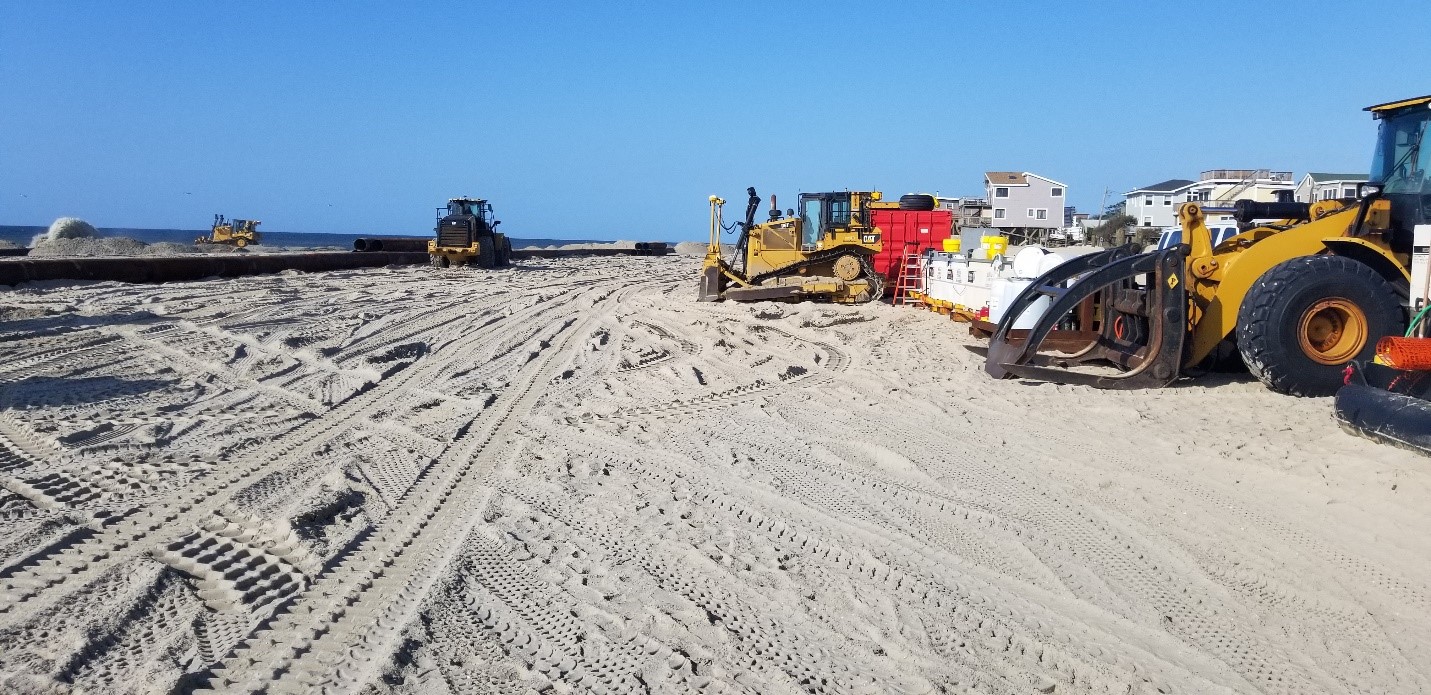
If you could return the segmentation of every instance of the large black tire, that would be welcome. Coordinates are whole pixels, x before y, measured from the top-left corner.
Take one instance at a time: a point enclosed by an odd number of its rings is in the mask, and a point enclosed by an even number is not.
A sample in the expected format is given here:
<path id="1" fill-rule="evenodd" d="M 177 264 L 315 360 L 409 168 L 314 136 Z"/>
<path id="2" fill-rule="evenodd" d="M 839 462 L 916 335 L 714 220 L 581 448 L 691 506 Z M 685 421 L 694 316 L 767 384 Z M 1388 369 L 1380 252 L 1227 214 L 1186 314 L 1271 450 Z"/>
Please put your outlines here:
<path id="1" fill-rule="evenodd" d="M 899 209 L 913 211 L 929 211 L 934 209 L 936 202 L 934 196 L 923 194 L 908 194 L 901 197 L 899 201 Z"/>
<path id="2" fill-rule="evenodd" d="M 1249 371 L 1274 391 L 1296 396 L 1312 397 L 1333 395 L 1343 382 L 1345 364 L 1353 360 L 1368 361 L 1374 357 L 1376 340 L 1386 335 L 1401 335 L 1407 320 L 1396 290 L 1369 266 L 1339 255 L 1297 257 L 1273 267 L 1253 284 L 1238 310 L 1237 345 Z M 1340 306 L 1321 310 L 1324 315 L 1339 318 L 1332 324 L 1344 326 L 1336 335 L 1352 336 L 1321 353 L 1309 353 L 1302 336 L 1315 307 L 1329 299 Z M 1340 320 L 1348 311 L 1360 312 L 1361 319 Z"/>
<path id="3" fill-rule="evenodd" d="M 485 269 L 493 268 L 496 264 L 497 258 L 495 238 L 490 236 L 486 236 L 479 239 L 478 250 L 476 257 L 476 262 L 479 267 Z"/>
<path id="4" fill-rule="evenodd" d="M 503 267 L 511 266 L 511 256 L 512 250 L 510 238 L 503 235 L 501 238 L 501 247 L 499 250 L 499 265 Z"/>

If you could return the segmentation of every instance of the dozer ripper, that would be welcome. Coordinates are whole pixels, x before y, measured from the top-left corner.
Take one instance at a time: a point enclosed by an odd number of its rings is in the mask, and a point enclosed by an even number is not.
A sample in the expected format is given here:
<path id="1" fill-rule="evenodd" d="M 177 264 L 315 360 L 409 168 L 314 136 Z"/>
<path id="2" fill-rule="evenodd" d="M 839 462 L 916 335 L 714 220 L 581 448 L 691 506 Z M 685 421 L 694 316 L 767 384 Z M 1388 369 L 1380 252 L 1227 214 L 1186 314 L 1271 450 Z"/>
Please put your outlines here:
<path id="1" fill-rule="evenodd" d="M 224 216 L 216 214 L 209 235 L 196 238 L 194 244 L 227 244 L 242 248 L 252 244 L 260 244 L 260 233 L 256 230 L 261 221 L 240 219 L 226 220 Z"/>
<path id="2" fill-rule="evenodd" d="M 511 244 L 506 235 L 494 231 L 501 222 L 493 219 L 492 205 L 486 200 L 466 197 L 450 199 L 446 207 L 437 208 L 435 238 L 427 242 L 431 264 L 437 268 L 474 263 L 483 269 L 510 264 Z"/>
<path id="3" fill-rule="evenodd" d="M 1218 358 L 1238 354 L 1251 373 L 1275 391 L 1300 396 L 1330 396 L 1341 385 L 1347 363 L 1371 360 L 1379 337 L 1400 334 L 1407 322 L 1407 307 L 1430 288 L 1412 287 L 1411 258 L 1415 228 L 1431 223 L 1431 157 L 1421 147 L 1431 116 L 1431 95 L 1367 107 L 1380 126 L 1369 179 L 1356 198 L 1302 203 L 1236 201 L 1234 210 L 1240 233 L 1213 245 L 1203 209 L 1197 202 L 1184 203 L 1177 212 L 1185 244 L 1142 255 L 1131 245 L 1079 257 L 1032 281 L 1011 303 L 990 341 L 985 371 L 998 378 L 1017 377 L 1106 388 L 1158 388 Z M 1020 314 L 1045 296 L 1051 300 L 1032 328 L 1022 333 L 1011 329 Z"/>
<path id="4" fill-rule="evenodd" d="M 724 226 L 721 213 L 725 200 L 710 196 L 710 242 L 702 267 L 698 299 L 702 301 L 818 300 L 839 303 L 862 303 L 880 298 L 883 292 L 883 280 L 874 268 L 873 259 L 881 250 L 881 231 L 870 224 L 869 205 L 881 199 L 880 192 L 840 192 L 800 194 L 797 215 L 793 209 L 782 216 L 772 195 L 768 221 L 756 225 L 754 219 L 762 198 L 750 187 L 744 223 L 738 223 L 740 233 L 730 262 L 723 257 L 719 239 Z"/>

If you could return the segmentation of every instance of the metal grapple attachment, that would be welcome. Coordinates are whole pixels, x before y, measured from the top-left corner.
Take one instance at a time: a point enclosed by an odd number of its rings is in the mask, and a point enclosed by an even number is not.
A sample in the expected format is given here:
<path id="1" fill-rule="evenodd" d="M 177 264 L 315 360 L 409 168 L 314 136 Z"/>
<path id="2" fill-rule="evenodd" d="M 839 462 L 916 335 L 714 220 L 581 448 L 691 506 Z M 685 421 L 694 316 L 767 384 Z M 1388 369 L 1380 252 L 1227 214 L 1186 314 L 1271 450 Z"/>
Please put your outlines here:
<path id="1" fill-rule="evenodd" d="M 1164 386 L 1177 379 L 1182 367 L 1188 328 L 1188 305 L 1183 274 L 1188 248 L 1184 245 L 1141 255 L 1132 244 L 1072 259 L 1033 281 L 1010 303 L 990 341 L 985 370 L 996 378 L 1022 377 L 1066 384 L 1078 384 L 1110 389 L 1138 389 Z M 1044 296 L 1051 300 L 1034 325 L 1026 331 L 1015 331 L 1015 321 Z"/>

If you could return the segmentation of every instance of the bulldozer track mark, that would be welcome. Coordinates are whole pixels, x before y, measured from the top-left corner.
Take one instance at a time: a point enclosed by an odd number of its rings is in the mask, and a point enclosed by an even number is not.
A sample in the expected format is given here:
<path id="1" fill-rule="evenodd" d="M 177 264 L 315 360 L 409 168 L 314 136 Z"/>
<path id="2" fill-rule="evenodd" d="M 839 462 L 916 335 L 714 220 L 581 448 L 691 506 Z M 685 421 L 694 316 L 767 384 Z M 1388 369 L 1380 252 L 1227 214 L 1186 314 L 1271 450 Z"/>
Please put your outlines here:
<path id="1" fill-rule="evenodd" d="M 13 596 L 14 602 L 0 602 L 0 628 L 21 600 L 27 603 L 27 612 L 37 610 L 84 586 L 121 561 L 143 553 L 134 546 L 149 540 L 154 533 L 171 528 L 188 528 L 219 511 L 220 507 L 252 481 L 259 481 L 288 464 L 289 458 L 317 448 L 361 420 L 360 415 L 403 398 L 402 386 L 421 372 L 405 369 L 392 378 L 381 381 L 371 390 L 337 405 L 322 418 L 307 420 L 277 438 L 233 461 L 233 467 L 202 479 L 188 502 L 173 502 L 161 509 L 142 509 L 101 527 L 96 534 L 70 547 L 60 549 L 52 557 L 32 568 L 0 580 L 0 595 Z"/>
<path id="2" fill-rule="evenodd" d="M 93 349 L 30 360 L 0 392 L 31 396 L 23 380 L 153 374 L 152 390 L 92 384 L 102 401 L 67 395 L 0 414 L 0 673 L 92 691 L 123 692 L 139 683 L 185 692 L 840 692 L 1120 693 L 1187 692 L 1361 692 L 1369 682 L 1407 693 L 1431 688 L 1416 652 L 1417 581 L 1332 544 L 1310 530 L 1160 468 L 1162 453 L 1102 441 L 1123 402 L 1094 410 L 1087 426 L 1046 423 L 1013 433 L 997 423 L 1027 420 L 1029 403 L 1011 383 L 959 392 L 965 361 L 946 344 L 948 324 L 880 308 L 785 304 L 713 305 L 686 301 L 692 262 L 634 259 L 620 272 L 565 258 L 494 273 L 408 269 L 251 280 L 224 306 L 186 282 L 135 289 L 155 314 L 64 333 L 64 341 L 107 339 Z M 1185 523 L 1188 513 L 1256 533 L 1329 563 L 1338 587 L 1300 581 L 1260 547 L 1218 547 Z M 73 290 L 86 315 L 116 314 L 137 301 L 103 286 Z M 191 355 L 196 363 L 113 348 L 133 333 Z M 58 335 L 21 342 L 24 360 L 66 347 Z M 1171 501 L 1127 492 L 1137 484 L 1183 496 Z M 923 359 L 940 370 L 909 369 L 896 359 Z M 248 381 L 312 399 L 303 405 Z M 373 372 L 359 384 L 331 376 Z"/>
<path id="3" fill-rule="evenodd" d="M 477 418 L 481 421 L 428 468 L 376 531 L 323 575 L 290 607 L 233 652 L 209 677 L 209 687 L 222 693 L 275 687 L 277 692 L 309 692 L 319 685 L 356 690 L 371 676 L 371 658 L 386 653 L 458 552 L 460 542 L 480 519 L 471 501 L 486 498 L 481 475 L 508 453 L 500 433 L 503 426 L 530 413 L 553 378 L 560 349 L 550 345 L 538 351 L 526 366 L 523 386 L 509 390 Z M 572 340 L 583 331 L 571 328 L 580 321 L 570 318 L 541 341 Z M 302 627 L 298 619 L 311 625 L 314 616 L 323 616 L 318 627 Z M 450 499 L 459 502 L 456 511 L 443 509 Z M 280 655 L 304 654 L 298 661 Z M 309 669 L 300 661 L 324 666 Z"/>

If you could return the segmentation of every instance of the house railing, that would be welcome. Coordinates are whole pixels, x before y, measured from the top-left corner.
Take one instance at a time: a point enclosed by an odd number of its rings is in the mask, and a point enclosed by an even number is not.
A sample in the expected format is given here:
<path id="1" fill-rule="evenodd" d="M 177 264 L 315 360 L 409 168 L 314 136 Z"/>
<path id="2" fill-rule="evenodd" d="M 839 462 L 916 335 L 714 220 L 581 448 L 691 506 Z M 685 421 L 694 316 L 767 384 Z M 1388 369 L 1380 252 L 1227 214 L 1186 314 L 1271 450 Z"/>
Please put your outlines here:
<path id="1" fill-rule="evenodd" d="M 1245 181 L 1250 180 L 1254 181 L 1293 182 L 1293 173 L 1289 171 L 1272 171 L 1267 169 L 1253 170 L 1239 170 L 1223 169 L 1221 170 L 1210 170 L 1201 172 L 1199 181 L 1224 180 Z"/>

